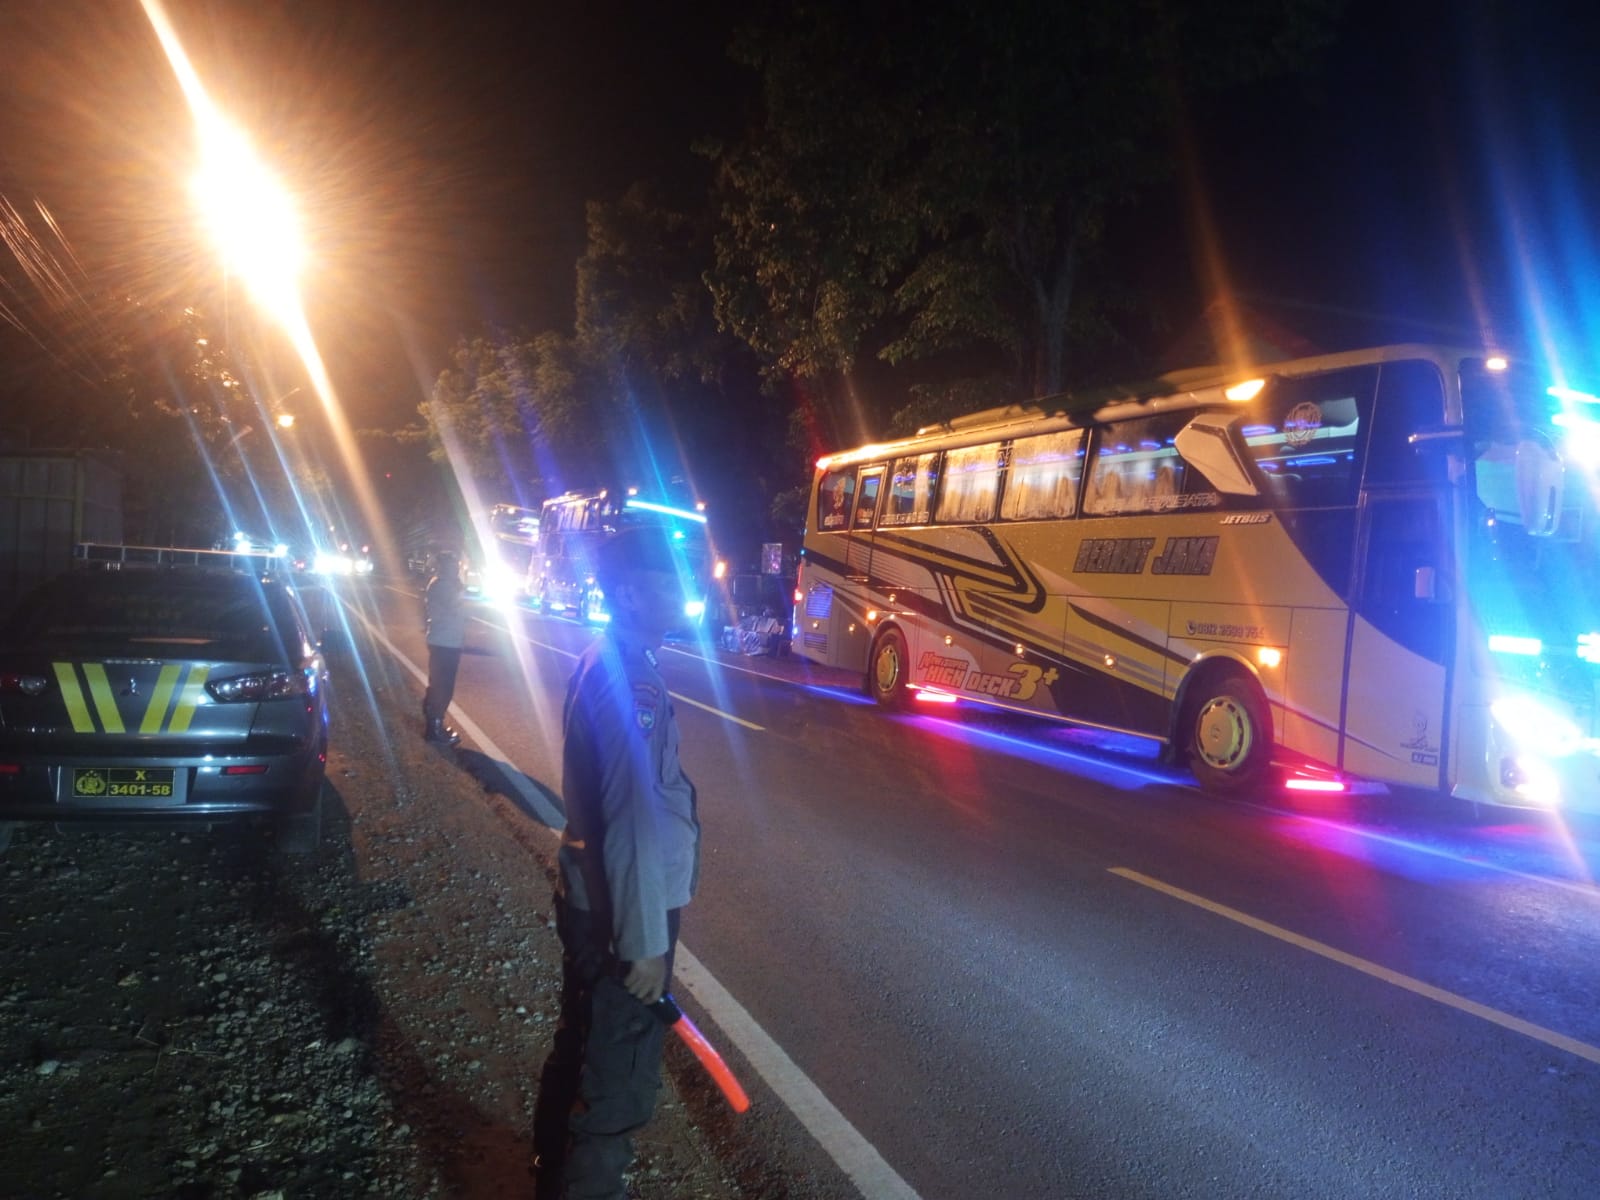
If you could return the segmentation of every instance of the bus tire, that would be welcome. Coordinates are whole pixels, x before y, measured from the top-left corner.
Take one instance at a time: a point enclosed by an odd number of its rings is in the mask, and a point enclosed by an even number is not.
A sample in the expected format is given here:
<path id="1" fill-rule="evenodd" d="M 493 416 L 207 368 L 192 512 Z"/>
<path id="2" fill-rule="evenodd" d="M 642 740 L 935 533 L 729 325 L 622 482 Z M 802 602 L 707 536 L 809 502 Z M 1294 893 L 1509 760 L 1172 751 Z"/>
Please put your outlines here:
<path id="1" fill-rule="evenodd" d="M 901 709 L 909 704 L 908 684 L 910 669 L 909 651 L 904 637 L 899 630 L 891 627 L 883 630 L 873 642 L 866 674 L 867 692 L 878 704 L 891 709 Z"/>
<path id="2" fill-rule="evenodd" d="M 1185 704 L 1182 736 L 1190 769 L 1204 790 L 1218 795 L 1243 796 L 1261 789 L 1270 772 L 1273 742 L 1270 711 L 1259 687 L 1250 679 L 1231 673 L 1205 678 Z"/>

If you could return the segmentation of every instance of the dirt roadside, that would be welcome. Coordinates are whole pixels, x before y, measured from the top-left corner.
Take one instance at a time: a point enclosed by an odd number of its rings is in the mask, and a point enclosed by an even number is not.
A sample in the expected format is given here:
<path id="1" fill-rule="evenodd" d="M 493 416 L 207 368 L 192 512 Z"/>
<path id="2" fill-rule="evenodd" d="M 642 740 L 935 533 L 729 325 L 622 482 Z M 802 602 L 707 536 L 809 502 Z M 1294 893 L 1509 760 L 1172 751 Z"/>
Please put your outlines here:
<path id="1" fill-rule="evenodd" d="M 421 744 L 414 727 L 420 689 L 374 672 L 371 701 L 353 673 L 335 663 L 335 716 L 323 850 L 307 860 L 282 860 L 256 830 L 67 834 L 40 827 L 19 829 L 0 866 L 0 1197 L 22 1199 L 163 1197 L 272 1200 L 302 1197 L 475 1198 L 531 1196 L 530 1122 L 537 1076 L 556 1014 L 560 950 L 549 918 L 553 840 L 509 799 L 500 774 L 482 755 L 441 753 Z M 749 1118 L 733 1118 L 686 1051 L 669 1038 L 666 1085 L 656 1119 L 641 1141 L 629 1195 L 645 1200 L 802 1196 L 810 1191 L 758 1151 Z"/>

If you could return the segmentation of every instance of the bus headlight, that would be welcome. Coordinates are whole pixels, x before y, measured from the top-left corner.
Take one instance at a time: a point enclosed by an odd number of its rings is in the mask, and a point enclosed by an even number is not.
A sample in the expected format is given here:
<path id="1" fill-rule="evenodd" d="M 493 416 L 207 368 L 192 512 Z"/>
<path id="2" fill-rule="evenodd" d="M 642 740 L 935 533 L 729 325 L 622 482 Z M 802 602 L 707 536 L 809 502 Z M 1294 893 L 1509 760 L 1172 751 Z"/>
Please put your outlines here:
<path id="1" fill-rule="evenodd" d="M 684 606 L 684 613 L 687 618 L 694 619 L 698 619 L 703 615 L 705 608 L 705 604 L 704 600 L 688 600 Z"/>
<path id="2" fill-rule="evenodd" d="M 1495 723 L 1514 741 L 1518 748 L 1543 757 L 1566 757 L 1583 748 L 1584 738 L 1576 723 L 1562 712 L 1526 695 L 1511 695 L 1497 700 L 1490 706 Z"/>

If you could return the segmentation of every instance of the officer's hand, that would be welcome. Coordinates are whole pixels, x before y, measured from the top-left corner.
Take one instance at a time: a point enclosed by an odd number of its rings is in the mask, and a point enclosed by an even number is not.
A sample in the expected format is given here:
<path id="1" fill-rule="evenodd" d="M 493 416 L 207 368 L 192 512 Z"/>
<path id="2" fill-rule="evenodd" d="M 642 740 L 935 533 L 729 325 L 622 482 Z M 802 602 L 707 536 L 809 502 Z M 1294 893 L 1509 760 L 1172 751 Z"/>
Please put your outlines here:
<path id="1" fill-rule="evenodd" d="M 656 1002 L 663 993 L 666 980 L 666 956 L 656 956 L 630 962 L 623 983 L 625 988 L 634 998 L 647 1005 Z"/>

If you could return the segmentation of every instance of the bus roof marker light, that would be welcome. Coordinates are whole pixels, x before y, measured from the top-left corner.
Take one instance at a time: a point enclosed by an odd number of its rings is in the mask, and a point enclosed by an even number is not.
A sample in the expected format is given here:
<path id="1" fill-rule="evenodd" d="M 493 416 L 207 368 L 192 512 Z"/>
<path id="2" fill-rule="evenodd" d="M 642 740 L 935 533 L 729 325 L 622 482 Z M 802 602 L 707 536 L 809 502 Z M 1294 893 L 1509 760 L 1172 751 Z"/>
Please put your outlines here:
<path id="1" fill-rule="evenodd" d="M 671 506 L 630 498 L 625 502 L 625 507 L 633 510 L 644 511 L 695 522 L 703 525 L 708 520 L 704 514 Z"/>
<path id="2" fill-rule="evenodd" d="M 1600 405 L 1600 396 L 1559 385 L 1553 385 L 1547 389 L 1547 394 L 1554 398 L 1573 404 L 1579 404 Z"/>
<path id="3" fill-rule="evenodd" d="M 1236 402 L 1246 402 L 1258 395 L 1265 385 L 1265 379 L 1258 378 L 1241 382 L 1230 386 L 1224 390 L 1224 395 L 1228 400 Z"/>
<path id="4" fill-rule="evenodd" d="M 1543 652 L 1542 642 L 1539 638 L 1494 634 L 1488 638 L 1488 647 L 1491 652 L 1531 657 L 1539 657 Z"/>
<path id="5" fill-rule="evenodd" d="M 1485 359 L 1484 366 L 1486 370 L 1494 372 L 1503 372 L 1509 368 L 1509 361 L 1504 355 L 1492 354 Z"/>

